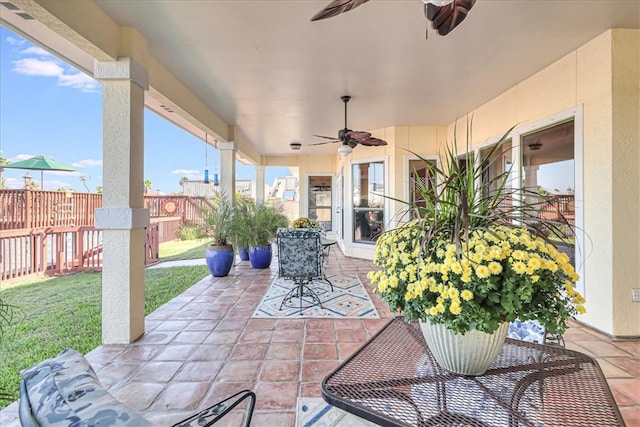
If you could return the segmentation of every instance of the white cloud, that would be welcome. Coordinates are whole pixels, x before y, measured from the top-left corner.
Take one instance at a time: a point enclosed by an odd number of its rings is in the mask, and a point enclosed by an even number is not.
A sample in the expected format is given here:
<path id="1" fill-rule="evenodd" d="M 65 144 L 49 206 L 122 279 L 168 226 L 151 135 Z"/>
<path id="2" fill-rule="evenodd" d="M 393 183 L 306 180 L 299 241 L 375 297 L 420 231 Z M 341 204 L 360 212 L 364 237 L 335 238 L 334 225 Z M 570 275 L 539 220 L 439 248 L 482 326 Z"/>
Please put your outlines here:
<path id="1" fill-rule="evenodd" d="M 57 171 L 45 170 L 44 172 L 45 178 L 46 180 L 46 176 L 51 175 L 67 177 L 78 177 L 82 176 L 82 173 L 78 172 L 66 171 Z M 38 172 L 40 171 L 35 171 Z"/>
<path id="2" fill-rule="evenodd" d="M 85 168 L 102 166 L 103 165 L 103 161 L 102 160 L 92 159 L 84 159 L 77 162 L 73 163 L 72 162 L 72 166 L 79 168 Z"/>
<path id="3" fill-rule="evenodd" d="M 30 158 L 36 156 L 33 154 L 26 154 L 23 153 L 16 155 L 14 158 L 8 159 L 11 163 L 14 163 L 19 161 L 26 160 Z"/>
<path id="4" fill-rule="evenodd" d="M 64 69 L 58 65 L 55 61 L 47 60 L 42 60 L 35 58 L 24 58 L 14 62 L 14 68 L 13 70 L 21 74 L 37 76 L 57 77 L 64 74 Z"/>
<path id="5" fill-rule="evenodd" d="M 58 82 L 60 86 L 66 87 L 70 87 L 80 89 L 86 92 L 93 92 L 99 90 L 99 85 L 97 81 L 85 74 L 81 73 L 77 73 L 75 74 L 65 74 L 58 76 Z"/>
<path id="6" fill-rule="evenodd" d="M 171 174 L 176 174 L 185 176 L 192 175 L 196 175 L 200 173 L 199 170 L 179 169 L 178 169 L 171 171 Z"/>
<path id="7" fill-rule="evenodd" d="M 24 55 L 34 55 L 44 57 L 52 57 L 53 55 L 40 47 L 36 46 L 31 46 L 24 49 L 19 52 Z"/>
<path id="8" fill-rule="evenodd" d="M 7 187 L 7 189 L 20 189 L 24 187 L 24 182 L 23 180 L 11 177 L 5 177 L 5 183 Z"/>
<path id="9" fill-rule="evenodd" d="M 23 45 L 25 42 L 25 40 L 9 36 L 5 40 L 9 45 L 18 46 Z"/>
<path id="10" fill-rule="evenodd" d="M 58 85 L 64 87 L 69 87 L 81 90 L 85 92 L 96 92 L 99 88 L 99 83 L 89 76 L 73 69 L 65 70 L 56 60 L 44 60 L 30 57 L 32 58 L 24 58 L 14 61 L 14 66 L 13 71 L 26 75 L 35 76 L 56 77 L 58 81 Z"/>

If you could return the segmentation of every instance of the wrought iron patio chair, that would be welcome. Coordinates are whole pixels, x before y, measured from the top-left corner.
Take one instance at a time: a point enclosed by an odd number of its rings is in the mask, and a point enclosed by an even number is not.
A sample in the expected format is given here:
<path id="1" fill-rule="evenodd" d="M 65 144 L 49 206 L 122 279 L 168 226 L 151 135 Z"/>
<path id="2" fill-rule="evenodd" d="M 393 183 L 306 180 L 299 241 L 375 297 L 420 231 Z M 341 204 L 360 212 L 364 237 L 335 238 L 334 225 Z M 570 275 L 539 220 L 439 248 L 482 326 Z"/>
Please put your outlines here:
<path id="1" fill-rule="evenodd" d="M 302 314 L 302 309 L 318 305 L 322 306 L 321 300 L 311 285 L 315 279 L 324 279 L 323 267 L 324 257 L 320 230 L 304 228 L 282 228 L 277 231 L 278 263 L 278 271 L 279 277 L 292 280 L 295 286 L 283 297 L 280 309 L 285 306 L 293 307 L 293 299 L 298 299 L 299 314 Z"/>

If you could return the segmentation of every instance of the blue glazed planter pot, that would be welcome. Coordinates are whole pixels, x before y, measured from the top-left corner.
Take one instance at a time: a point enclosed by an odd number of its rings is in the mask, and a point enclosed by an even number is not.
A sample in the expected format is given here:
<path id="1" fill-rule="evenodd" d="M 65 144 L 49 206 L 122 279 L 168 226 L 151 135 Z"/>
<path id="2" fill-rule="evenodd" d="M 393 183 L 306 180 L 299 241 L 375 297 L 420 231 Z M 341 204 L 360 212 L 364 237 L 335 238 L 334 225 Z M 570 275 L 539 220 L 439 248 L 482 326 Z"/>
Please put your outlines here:
<path id="1" fill-rule="evenodd" d="M 272 249 L 271 244 L 267 246 L 251 246 L 249 249 L 249 258 L 252 268 L 259 269 L 264 269 L 269 267 L 271 263 L 272 257 Z"/>
<path id="2" fill-rule="evenodd" d="M 214 246 L 210 245 L 207 246 L 205 259 L 210 272 L 215 277 L 223 277 L 228 275 L 232 267 L 234 259 L 234 252 L 232 246 L 228 245 L 224 246 Z"/>
<path id="3" fill-rule="evenodd" d="M 239 247 L 238 249 L 238 253 L 241 261 L 248 261 L 249 259 L 249 253 L 247 248 L 243 247 Z"/>

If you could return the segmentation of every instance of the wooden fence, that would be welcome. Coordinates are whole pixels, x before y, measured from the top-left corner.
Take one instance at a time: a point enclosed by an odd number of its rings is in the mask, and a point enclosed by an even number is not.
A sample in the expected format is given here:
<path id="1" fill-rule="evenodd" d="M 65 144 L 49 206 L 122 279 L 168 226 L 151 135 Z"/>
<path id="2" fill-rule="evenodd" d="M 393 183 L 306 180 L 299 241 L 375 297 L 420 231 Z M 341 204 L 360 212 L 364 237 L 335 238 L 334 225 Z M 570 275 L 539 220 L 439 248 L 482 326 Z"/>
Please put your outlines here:
<path id="1" fill-rule="evenodd" d="M 100 271 L 102 267 L 102 230 L 95 229 L 95 209 L 102 207 L 102 194 L 33 190 L 1 190 L 0 195 L 0 280 L 22 279 L 37 274 L 55 275 L 83 271 Z M 201 224 L 200 210 L 203 205 L 208 204 L 208 200 L 182 196 L 152 196 L 145 196 L 145 207 L 150 210 L 151 222 L 145 233 L 145 264 L 150 265 L 158 262 L 159 243 L 176 239 L 178 228 L 183 224 Z"/>
<path id="2" fill-rule="evenodd" d="M 541 206 L 538 215 L 541 218 L 558 221 L 559 222 L 567 222 L 568 224 L 564 231 L 566 237 L 571 237 L 575 235 L 575 200 L 573 195 L 554 195 L 545 198 L 545 202 Z"/>
<path id="3" fill-rule="evenodd" d="M 4 230 L 13 229 L 29 229 L 62 226 L 86 226 L 95 224 L 95 209 L 102 207 L 102 194 L 91 193 L 67 192 L 20 189 L 22 190 L 0 190 L 0 229 Z M 152 219 L 161 218 L 178 217 L 183 224 L 196 224 L 201 222 L 200 212 L 202 207 L 210 204 L 206 199 L 175 195 L 144 195 L 144 207 L 148 208 Z"/>

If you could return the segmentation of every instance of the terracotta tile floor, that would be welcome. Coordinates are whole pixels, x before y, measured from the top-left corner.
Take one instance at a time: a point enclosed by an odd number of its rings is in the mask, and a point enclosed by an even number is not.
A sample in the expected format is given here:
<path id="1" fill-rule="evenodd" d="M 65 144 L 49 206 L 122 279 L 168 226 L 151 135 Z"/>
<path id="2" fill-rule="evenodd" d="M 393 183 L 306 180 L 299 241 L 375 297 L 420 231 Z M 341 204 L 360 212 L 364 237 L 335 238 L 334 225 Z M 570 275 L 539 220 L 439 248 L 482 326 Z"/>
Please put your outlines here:
<path id="1" fill-rule="evenodd" d="M 170 425 L 242 389 L 253 389 L 258 397 L 252 425 L 257 427 L 294 426 L 297 396 L 320 397 L 320 380 L 384 325 L 390 316 L 388 309 L 374 294 L 372 298 L 381 316 L 380 320 L 287 319 L 283 320 L 250 319 L 276 272 L 275 268 L 257 271 L 242 261 L 227 278 L 206 278 L 147 317 L 145 335 L 132 345 L 103 345 L 87 355 L 104 385 L 119 399 L 142 412 L 147 418 L 161 425 Z M 628 426 L 640 426 L 640 340 L 616 340 L 575 322 L 565 336 L 567 347 L 596 357 L 607 377 L 613 393 Z M 365 274 L 374 267 L 369 261 L 344 257 L 339 250 L 332 250 L 328 274 L 358 274 L 362 282 L 371 289 Z M 17 425 L 15 403 L 2 412 L 0 423 L 3 427 Z M 226 416 L 224 425 L 239 425 L 240 419 Z"/>

